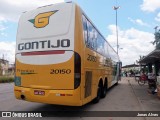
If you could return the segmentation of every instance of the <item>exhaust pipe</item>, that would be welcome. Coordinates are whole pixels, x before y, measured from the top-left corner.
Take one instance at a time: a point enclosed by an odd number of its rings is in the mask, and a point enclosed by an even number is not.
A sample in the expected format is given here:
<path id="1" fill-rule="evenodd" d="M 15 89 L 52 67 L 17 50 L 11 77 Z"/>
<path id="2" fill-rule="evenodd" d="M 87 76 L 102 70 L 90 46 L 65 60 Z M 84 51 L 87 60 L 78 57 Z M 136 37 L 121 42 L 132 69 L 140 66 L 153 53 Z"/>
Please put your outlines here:
<path id="1" fill-rule="evenodd" d="M 23 95 L 21 95 L 21 99 L 24 100 L 25 100 L 25 96 Z"/>

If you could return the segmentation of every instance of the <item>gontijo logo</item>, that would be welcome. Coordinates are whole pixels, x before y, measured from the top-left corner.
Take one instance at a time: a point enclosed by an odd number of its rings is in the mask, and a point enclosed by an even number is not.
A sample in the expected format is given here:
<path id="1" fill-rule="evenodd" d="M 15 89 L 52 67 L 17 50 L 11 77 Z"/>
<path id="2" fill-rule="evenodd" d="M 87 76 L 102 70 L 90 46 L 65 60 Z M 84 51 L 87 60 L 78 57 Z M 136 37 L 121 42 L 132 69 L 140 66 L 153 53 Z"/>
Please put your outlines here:
<path id="1" fill-rule="evenodd" d="M 59 10 L 55 10 L 53 11 L 47 12 L 38 14 L 35 18 L 36 19 L 32 19 L 28 20 L 30 22 L 34 24 L 34 27 L 39 28 L 41 28 L 47 26 L 49 23 L 49 17 L 58 11 Z"/>

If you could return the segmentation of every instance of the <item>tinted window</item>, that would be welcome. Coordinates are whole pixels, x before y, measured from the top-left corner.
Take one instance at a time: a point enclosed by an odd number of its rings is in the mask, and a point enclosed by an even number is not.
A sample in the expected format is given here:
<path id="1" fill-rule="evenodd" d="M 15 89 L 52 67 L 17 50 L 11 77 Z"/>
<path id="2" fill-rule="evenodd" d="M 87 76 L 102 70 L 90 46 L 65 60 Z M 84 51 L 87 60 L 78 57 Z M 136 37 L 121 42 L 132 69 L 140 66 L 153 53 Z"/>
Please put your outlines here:
<path id="1" fill-rule="evenodd" d="M 96 38 L 97 40 L 96 36 L 97 37 L 95 28 L 94 28 L 90 22 L 88 21 L 87 20 L 88 34 L 88 39 L 87 46 L 92 49 L 96 50 Z"/>
<path id="2" fill-rule="evenodd" d="M 87 37 L 87 21 L 85 17 L 83 16 L 82 15 L 83 27 L 83 33 L 85 41 L 86 45 L 88 40 Z"/>
<path id="3" fill-rule="evenodd" d="M 98 33 L 97 44 L 97 52 L 98 52 L 103 55 L 104 55 L 104 45 L 105 41 L 101 35 L 99 34 Z"/>
<path id="4" fill-rule="evenodd" d="M 83 27 L 84 31 L 83 32 L 85 39 L 85 43 L 87 47 L 93 50 L 94 50 L 100 54 L 108 58 L 110 58 L 115 61 L 119 60 L 118 59 L 118 57 L 116 53 L 112 48 L 103 37 L 95 28 L 88 19 L 84 16 L 82 16 L 83 23 Z"/>

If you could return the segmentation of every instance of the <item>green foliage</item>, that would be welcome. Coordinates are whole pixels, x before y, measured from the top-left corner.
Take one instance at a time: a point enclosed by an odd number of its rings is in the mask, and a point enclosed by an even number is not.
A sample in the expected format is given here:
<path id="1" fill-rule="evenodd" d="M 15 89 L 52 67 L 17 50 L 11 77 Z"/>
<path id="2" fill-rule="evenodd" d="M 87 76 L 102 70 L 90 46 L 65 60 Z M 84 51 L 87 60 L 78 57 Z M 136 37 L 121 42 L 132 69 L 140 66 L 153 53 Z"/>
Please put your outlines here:
<path id="1" fill-rule="evenodd" d="M 155 41 L 153 42 L 153 46 L 155 44 L 156 45 L 156 49 L 160 49 L 160 30 L 156 31 L 154 35 L 155 35 Z"/>
<path id="2" fill-rule="evenodd" d="M 0 78 L 0 83 L 4 83 L 13 82 L 14 81 L 14 77 L 3 76 L 1 77 Z"/>

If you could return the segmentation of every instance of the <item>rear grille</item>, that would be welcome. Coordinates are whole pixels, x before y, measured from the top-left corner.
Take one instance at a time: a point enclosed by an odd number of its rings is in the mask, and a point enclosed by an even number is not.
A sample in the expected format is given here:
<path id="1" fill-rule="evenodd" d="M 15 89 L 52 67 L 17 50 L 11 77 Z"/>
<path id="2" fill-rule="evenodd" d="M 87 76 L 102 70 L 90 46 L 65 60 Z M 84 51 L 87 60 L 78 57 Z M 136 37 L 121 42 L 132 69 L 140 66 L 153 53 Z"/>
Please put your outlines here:
<path id="1" fill-rule="evenodd" d="M 91 95 L 91 90 L 92 76 L 92 72 L 90 71 L 86 71 L 85 80 L 85 98 Z"/>

